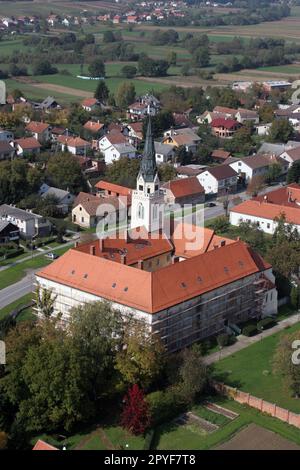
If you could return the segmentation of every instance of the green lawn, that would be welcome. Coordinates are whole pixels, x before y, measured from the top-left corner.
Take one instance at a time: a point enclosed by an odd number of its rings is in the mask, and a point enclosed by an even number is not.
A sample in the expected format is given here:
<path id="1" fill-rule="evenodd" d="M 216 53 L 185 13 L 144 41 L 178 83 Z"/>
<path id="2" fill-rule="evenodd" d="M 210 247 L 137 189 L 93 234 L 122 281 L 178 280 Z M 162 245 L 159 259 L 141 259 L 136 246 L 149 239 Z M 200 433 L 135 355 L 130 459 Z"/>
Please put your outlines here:
<path id="1" fill-rule="evenodd" d="M 295 412 L 300 414 L 300 400 L 292 397 L 285 386 L 281 376 L 275 374 L 272 369 L 272 363 L 277 344 L 281 335 L 290 333 L 299 332 L 300 339 L 300 322 L 291 327 L 264 339 L 226 358 L 215 364 L 215 375 L 217 379 L 222 381 L 229 385 L 236 387 L 243 391 L 247 392 Z"/>
<path id="2" fill-rule="evenodd" d="M 14 310 L 21 306 L 25 305 L 31 301 L 33 297 L 32 293 L 29 293 L 16 301 L 5 307 L 0 310 L 0 320 L 1 320 Z M 26 320 L 32 318 L 32 312 L 31 308 L 29 308 L 25 310 L 18 316 L 17 321 Z"/>
<path id="3" fill-rule="evenodd" d="M 12 267 L 10 267 L 5 270 L 0 272 L 0 282 L 1 290 L 21 280 L 26 274 L 26 270 L 31 270 L 38 269 L 51 263 L 51 260 L 47 259 L 43 253 L 39 256 L 31 259 L 18 264 Z M 55 253 L 61 255 L 71 247 L 61 248 L 62 249 L 55 250 Z"/>
<path id="4" fill-rule="evenodd" d="M 211 449 L 230 439 L 233 435 L 244 427 L 252 423 L 259 425 L 279 434 L 284 437 L 300 445 L 300 433 L 298 429 L 284 423 L 279 420 L 266 415 L 245 405 L 241 405 L 231 400 L 219 397 L 212 400 L 231 410 L 239 414 L 237 418 L 224 424 L 217 430 L 210 434 L 206 434 L 200 431 L 194 426 L 185 426 L 172 423 L 162 426 L 158 429 L 154 440 L 155 448 L 159 450 L 206 450 Z"/>

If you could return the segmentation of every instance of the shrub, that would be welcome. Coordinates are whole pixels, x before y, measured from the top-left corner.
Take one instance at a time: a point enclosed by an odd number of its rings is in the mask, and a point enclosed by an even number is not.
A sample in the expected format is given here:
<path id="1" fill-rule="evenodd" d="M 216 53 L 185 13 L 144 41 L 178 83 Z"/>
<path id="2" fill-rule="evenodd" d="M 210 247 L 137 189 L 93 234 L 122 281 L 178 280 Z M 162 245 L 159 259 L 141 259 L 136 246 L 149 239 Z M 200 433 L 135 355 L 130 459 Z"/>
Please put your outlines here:
<path id="1" fill-rule="evenodd" d="M 277 323 L 274 318 L 269 317 L 265 317 L 257 323 L 257 330 L 264 330 L 273 327 Z"/>
<path id="2" fill-rule="evenodd" d="M 235 337 L 232 335 L 231 335 L 224 333 L 226 334 L 221 334 L 217 336 L 217 342 L 220 347 L 225 347 L 230 345 L 234 343 Z"/>
<path id="3" fill-rule="evenodd" d="M 242 331 L 242 334 L 249 337 L 254 335 L 257 334 L 257 329 L 256 325 L 254 325 L 250 324 L 250 325 L 245 326 Z"/>
<path id="4" fill-rule="evenodd" d="M 170 387 L 164 391 L 159 391 L 153 392 L 147 395 L 146 399 L 149 405 L 152 418 L 152 424 L 155 426 L 162 424 L 171 420 L 178 416 L 184 410 L 186 405 L 181 398 L 180 394 L 175 389 Z"/>

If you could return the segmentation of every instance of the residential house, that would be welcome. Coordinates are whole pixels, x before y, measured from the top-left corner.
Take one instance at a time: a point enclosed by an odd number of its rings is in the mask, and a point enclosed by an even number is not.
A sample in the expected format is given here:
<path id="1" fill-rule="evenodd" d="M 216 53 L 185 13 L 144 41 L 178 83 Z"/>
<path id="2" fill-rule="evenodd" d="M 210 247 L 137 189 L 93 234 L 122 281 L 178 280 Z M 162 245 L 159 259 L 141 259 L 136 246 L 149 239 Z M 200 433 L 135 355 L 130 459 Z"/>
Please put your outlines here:
<path id="1" fill-rule="evenodd" d="M 101 153 L 104 155 L 106 150 L 108 150 L 112 145 L 119 144 L 124 144 L 128 143 L 128 139 L 118 130 L 111 130 L 111 131 L 100 138 L 98 142 L 98 147 Z"/>
<path id="2" fill-rule="evenodd" d="M 205 192 L 197 177 L 193 177 L 183 178 L 169 181 L 161 186 L 164 192 L 164 200 L 167 205 L 171 206 L 175 204 L 183 205 L 187 204 L 191 204 L 193 205 L 203 203 L 205 202 Z"/>
<path id="3" fill-rule="evenodd" d="M 244 124 L 248 123 L 255 124 L 253 125 L 259 124 L 259 116 L 257 112 L 257 111 L 240 108 L 237 111 L 236 115 L 235 113 L 235 118 L 239 123 Z"/>
<path id="4" fill-rule="evenodd" d="M 155 153 L 156 163 L 159 164 L 170 162 L 173 160 L 175 154 L 175 150 L 176 146 L 175 145 L 167 144 L 155 141 L 154 143 L 155 149 Z"/>
<path id="5" fill-rule="evenodd" d="M 295 162 L 300 160 L 300 144 L 299 147 L 294 148 L 286 150 L 281 154 L 280 154 L 279 158 L 285 160 L 287 163 L 288 161 L 288 166 L 291 167 Z"/>
<path id="6" fill-rule="evenodd" d="M 79 137 L 72 137 L 61 135 L 63 136 L 58 136 L 57 142 L 61 144 L 61 147 L 62 151 L 68 150 L 66 151 L 68 151 L 74 155 L 80 155 L 85 156 L 87 152 L 87 151 L 91 149 L 92 145 L 91 143 Z"/>
<path id="7" fill-rule="evenodd" d="M 189 164 L 188 165 L 180 166 L 176 167 L 176 171 L 179 178 L 186 178 L 199 175 L 204 171 L 207 169 L 207 165 Z"/>
<path id="8" fill-rule="evenodd" d="M 0 219 L 0 245 L 12 242 L 18 242 L 20 237 L 19 232 L 19 228 L 15 225 L 8 221 Z"/>
<path id="9" fill-rule="evenodd" d="M 163 144 L 171 145 L 174 147 L 184 147 L 186 151 L 194 154 L 197 152 L 201 139 L 194 131 L 189 128 L 184 128 L 182 129 L 175 129 L 177 130 L 171 129 L 164 132 L 164 136 L 162 140 Z"/>
<path id="10" fill-rule="evenodd" d="M 20 236 L 21 238 L 30 239 L 37 237 L 49 236 L 52 227 L 50 222 L 45 218 L 28 210 L 23 210 L 11 205 L 4 204 L 0 206 L 0 220 L 10 222 L 19 228 Z"/>
<path id="11" fill-rule="evenodd" d="M 25 138 L 17 139 L 14 141 L 16 152 L 18 156 L 35 155 L 40 153 L 41 145 L 38 140 L 34 137 L 27 137 L 29 138 Z"/>
<path id="12" fill-rule="evenodd" d="M 198 179 L 205 191 L 205 194 L 216 195 L 220 196 L 226 194 L 236 192 L 237 188 L 238 175 L 236 171 L 228 165 L 219 165 L 219 166 L 208 168 L 198 176 Z"/>
<path id="13" fill-rule="evenodd" d="M 211 122 L 215 119 L 222 118 L 226 119 L 228 116 L 227 117 L 226 113 L 218 113 L 211 111 L 206 111 L 201 115 L 196 117 L 197 122 L 200 124 L 211 124 Z"/>
<path id="14" fill-rule="evenodd" d="M 211 158 L 214 163 L 224 163 L 230 156 L 231 158 L 231 153 L 222 149 L 217 149 L 213 151 L 211 155 Z"/>
<path id="15" fill-rule="evenodd" d="M 9 142 L 0 140 L 0 160 L 4 160 L 11 159 L 13 158 L 15 154 L 15 150 L 13 146 Z"/>
<path id="16" fill-rule="evenodd" d="M 129 143 L 136 146 L 139 141 L 140 143 L 143 139 L 143 121 L 135 121 L 137 122 L 132 122 L 127 125 L 128 130 L 129 142 Z"/>
<path id="17" fill-rule="evenodd" d="M 272 124 L 273 123 L 267 123 L 265 124 L 260 124 L 255 126 L 256 132 L 259 136 L 267 136 L 269 135 Z"/>
<path id="18" fill-rule="evenodd" d="M 197 129 L 197 125 L 196 127 L 194 124 L 189 118 L 186 113 L 179 113 L 173 112 L 172 114 L 174 121 L 174 127 L 175 129 L 182 128 L 186 128 Z"/>
<path id="19" fill-rule="evenodd" d="M 72 213 L 72 219 L 73 223 L 85 228 L 92 228 L 97 226 L 100 221 L 107 223 L 112 222 L 116 222 L 120 219 L 121 221 L 127 213 L 130 202 L 129 198 L 121 196 L 119 197 L 112 196 L 108 197 L 96 196 L 86 193 L 80 192 L 74 202 Z"/>
<path id="20" fill-rule="evenodd" d="M 107 197 L 109 197 L 113 196 L 117 197 L 121 196 L 130 198 L 132 193 L 132 189 L 119 185 L 108 182 L 108 181 L 101 180 L 96 183 L 95 187 L 98 196 Z"/>
<path id="21" fill-rule="evenodd" d="M 136 148 L 131 145 L 132 144 L 126 143 L 121 143 L 119 144 L 114 144 L 112 145 L 103 152 L 104 154 L 105 163 L 108 164 L 114 163 L 113 162 L 125 157 L 130 158 L 134 158 L 136 155 Z"/>
<path id="22" fill-rule="evenodd" d="M 127 114 L 127 118 L 133 120 L 140 120 L 144 118 L 149 114 L 152 116 L 156 115 L 160 110 L 161 106 L 159 100 L 151 94 L 147 94 L 140 97 L 133 103 L 128 107 Z"/>
<path id="23" fill-rule="evenodd" d="M 263 86 L 264 90 L 268 93 L 270 93 L 273 91 L 277 90 L 281 92 L 284 92 L 290 89 L 292 85 L 292 83 L 285 80 L 269 80 L 263 82 Z"/>
<path id="24" fill-rule="evenodd" d="M 100 123 L 100 121 L 95 121 L 89 120 L 84 124 L 83 128 L 94 136 L 99 138 L 100 137 L 104 134 L 105 126 L 105 124 L 104 123 Z"/>
<path id="25" fill-rule="evenodd" d="M 210 124 L 212 131 L 213 134 L 218 137 L 224 139 L 231 139 L 239 128 L 241 127 L 241 124 L 239 123 L 235 120 L 230 118 L 215 118 Z"/>
<path id="26" fill-rule="evenodd" d="M 54 197 L 57 201 L 56 206 L 59 211 L 64 215 L 68 213 L 70 208 L 74 202 L 75 196 L 68 191 L 67 190 L 63 190 L 59 188 L 51 187 L 45 183 L 40 187 L 39 194 L 42 198 L 46 198 L 50 196 Z"/>
<path id="27" fill-rule="evenodd" d="M 224 115 L 228 118 L 235 119 L 238 111 L 237 109 L 226 107 L 220 106 L 216 106 L 213 110 L 214 113 L 222 115 L 219 117 L 223 117 Z"/>
<path id="28" fill-rule="evenodd" d="M 48 142 L 50 139 L 50 128 L 49 124 L 42 122 L 31 121 L 26 127 L 26 131 L 32 135 L 40 144 L 44 144 Z"/>
<path id="29" fill-rule="evenodd" d="M 277 144 L 265 142 L 262 144 L 257 153 L 260 154 L 268 154 L 278 156 L 282 155 L 286 150 L 290 150 L 297 147 L 300 147 L 300 142 L 294 141 L 289 141 L 285 144 Z"/>
<path id="30" fill-rule="evenodd" d="M 0 128 L 0 142 L 3 141 L 9 142 L 13 140 L 14 139 L 14 135 L 12 131 Z"/>
<path id="31" fill-rule="evenodd" d="M 300 185 L 292 184 L 286 187 L 275 190 L 264 195 L 261 195 L 241 203 L 230 210 L 230 223 L 237 226 L 243 222 L 255 224 L 260 230 L 273 235 L 278 225 L 277 219 L 283 217 L 285 218 L 285 223 L 294 225 L 300 235 Z"/>
<path id="32" fill-rule="evenodd" d="M 83 109 L 88 112 L 90 112 L 94 111 L 101 106 L 101 103 L 95 98 L 85 98 L 87 99 L 83 100 L 81 104 Z"/>
<path id="33" fill-rule="evenodd" d="M 50 129 L 50 138 L 52 142 L 57 142 L 59 136 L 65 136 L 68 134 L 68 130 L 66 128 L 62 127 L 55 126 Z"/>
<path id="34" fill-rule="evenodd" d="M 280 174 L 286 174 L 288 169 L 288 164 L 278 157 L 274 155 L 264 154 L 258 154 L 256 155 L 248 156 L 240 159 L 236 159 L 233 163 L 229 163 L 230 167 L 234 169 L 238 173 L 239 177 L 243 182 L 247 183 L 251 180 L 256 177 L 266 177 L 269 171 L 271 165 L 279 165 L 281 170 L 280 169 Z"/>

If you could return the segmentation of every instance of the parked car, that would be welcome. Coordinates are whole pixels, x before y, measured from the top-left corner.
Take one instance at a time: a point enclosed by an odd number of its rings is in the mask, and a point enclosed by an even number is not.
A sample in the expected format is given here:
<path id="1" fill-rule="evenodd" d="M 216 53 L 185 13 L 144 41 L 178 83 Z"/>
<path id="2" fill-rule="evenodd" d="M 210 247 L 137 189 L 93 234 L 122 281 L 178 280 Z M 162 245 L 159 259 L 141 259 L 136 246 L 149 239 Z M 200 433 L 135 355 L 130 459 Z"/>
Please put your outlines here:
<path id="1" fill-rule="evenodd" d="M 208 203 L 208 207 L 215 207 L 216 205 L 217 204 L 213 202 L 209 202 L 211 203 Z"/>
<path id="2" fill-rule="evenodd" d="M 48 253 L 44 256 L 47 258 L 53 260 L 58 258 L 60 256 L 55 253 L 51 252 L 49 253 Z"/>

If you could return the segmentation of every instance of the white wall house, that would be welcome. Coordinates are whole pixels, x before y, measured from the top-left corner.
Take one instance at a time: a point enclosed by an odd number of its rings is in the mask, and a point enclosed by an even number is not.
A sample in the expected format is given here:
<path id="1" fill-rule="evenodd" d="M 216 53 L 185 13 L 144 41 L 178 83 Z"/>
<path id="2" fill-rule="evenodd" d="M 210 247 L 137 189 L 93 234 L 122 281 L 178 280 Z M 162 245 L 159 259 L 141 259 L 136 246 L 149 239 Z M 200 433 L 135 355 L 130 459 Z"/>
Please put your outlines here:
<path id="1" fill-rule="evenodd" d="M 284 151 L 280 156 L 280 158 L 286 161 L 290 168 L 293 164 L 293 163 L 299 160 L 300 160 L 300 147 L 296 147 L 296 148 Z"/>
<path id="2" fill-rule="evenodd" d="M 112 145 L 105 150 L 103 152 L 106 164 L 109 164 L 113 162 L 118 160 L 123 157 L 134 158 L 136 155 L 136 149 L 130 144 L 124 143 L 126 144 L 116 144 Z"/>
<path id="3" fill-rule="evenodd" d="M 18 227 L 20 231 L 20 235 L 24 238 L 30 238 L 40 236 L 46 236 L 50 234 L 51 228 L 51 223 L 46 219 L 40 215 L 35 214 L 28 210 L 23 210 L 6 204 L 0 205 L 0 220 L 4 220 L 8 221 L 12 223 Z"/>
<path id="4" fill-rule="evenodd" d="M 200 183 L 203 187 L 205 191 L 205 194 L 220 194 L 228 192 L 235 192 L 237 185 L 237 173 L 228 165 L 219 165 L 219 166 L 208 169 L 201 173 L 197 176 Z"/>

